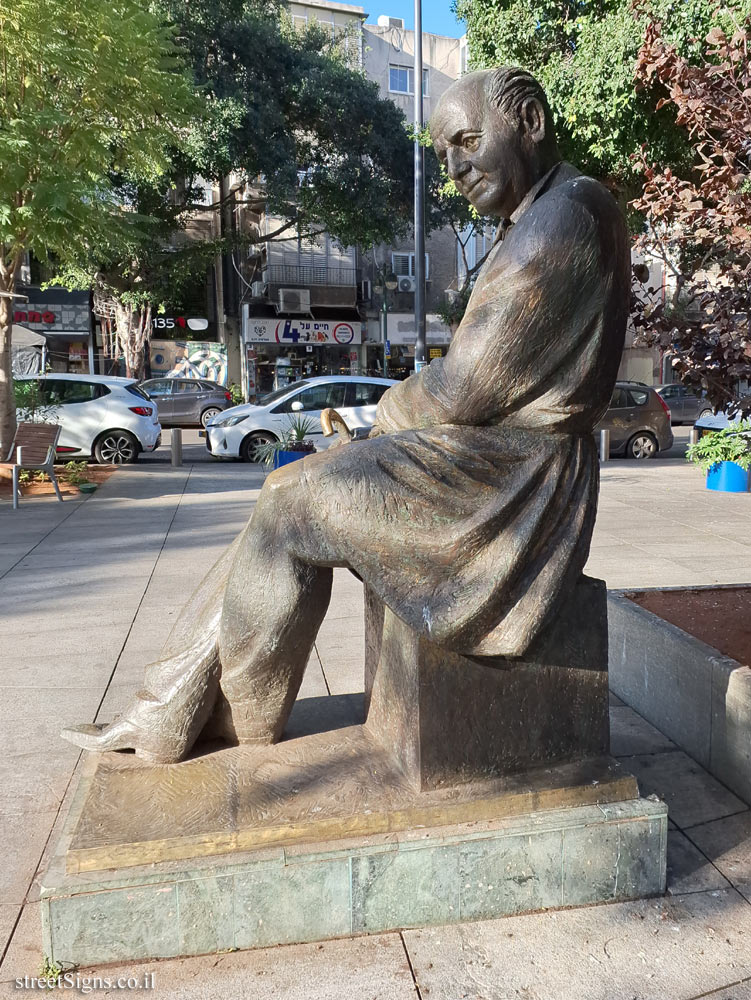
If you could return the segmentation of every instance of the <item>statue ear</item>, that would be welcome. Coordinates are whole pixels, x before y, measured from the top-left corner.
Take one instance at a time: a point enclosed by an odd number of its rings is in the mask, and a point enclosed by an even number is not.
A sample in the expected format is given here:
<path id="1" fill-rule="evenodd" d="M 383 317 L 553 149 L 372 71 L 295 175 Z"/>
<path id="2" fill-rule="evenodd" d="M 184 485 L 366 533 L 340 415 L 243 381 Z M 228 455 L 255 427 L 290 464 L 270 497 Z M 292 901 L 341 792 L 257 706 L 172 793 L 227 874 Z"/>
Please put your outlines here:
<path id="1" fill-rule="evenodd" d="M 530 97 L 525 100 L 521 109 L 521 119 L 524 130 L 527 136 L 535 142 L 543 142 L 546 133 L 545 122 L 545 112 L 542 104 L 536 97 Z"/>

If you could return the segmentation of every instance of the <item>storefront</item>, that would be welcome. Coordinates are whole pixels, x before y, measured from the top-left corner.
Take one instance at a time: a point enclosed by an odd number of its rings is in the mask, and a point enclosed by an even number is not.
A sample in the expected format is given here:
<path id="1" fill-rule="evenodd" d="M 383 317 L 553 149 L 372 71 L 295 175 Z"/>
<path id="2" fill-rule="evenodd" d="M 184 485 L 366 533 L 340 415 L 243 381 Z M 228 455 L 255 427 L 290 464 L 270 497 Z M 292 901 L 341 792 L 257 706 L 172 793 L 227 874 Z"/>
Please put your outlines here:
<path id="1" fill-rule="evenodd" d="M 90 295 L 88 291 L 78 291 L 70 292 L 62 288 L 53 287 L 42 290 L 37 287 L 28 286 L 19 288 L 19 293 L 28 297 L 28 302 L 18 299 L 14 304 L 12 319 L 13 323 L 43 336 L 46 341 L 45 359 L 47 369 L 58 372 L 89 373 L 93 368 L 93 354 L 94 348 L 91 327 Z"/>
<path id="2" fill-rule="evenodd" d="M 388 313 L 387 321 L 388 338 L 386 363 L 388 378 L 405 379 L 414 372 L 416 329 L 414 313 Z M 427 314 L 426 319 L 426 353 L 428 362 L 446 355 L 451 339 L 451 330 L 443 322 L 437 314 Z M 368 336 L 365 366 L 367 374 L 378 376 L 383 375 L 383 359 L 384 351 L 380 333 L 380 323 L 376 319 L 368 324 Z"/>
<path id="3" fill-rule="evenodd" d="M 252 399 L 305 377 L 325 375 L 360 374 L 363 365 L 362 325 L 359 321 L 330 319 L 252 317 L 246 304 L 243 309 L 242 326 L 244 379 L 247 396 Z"/>

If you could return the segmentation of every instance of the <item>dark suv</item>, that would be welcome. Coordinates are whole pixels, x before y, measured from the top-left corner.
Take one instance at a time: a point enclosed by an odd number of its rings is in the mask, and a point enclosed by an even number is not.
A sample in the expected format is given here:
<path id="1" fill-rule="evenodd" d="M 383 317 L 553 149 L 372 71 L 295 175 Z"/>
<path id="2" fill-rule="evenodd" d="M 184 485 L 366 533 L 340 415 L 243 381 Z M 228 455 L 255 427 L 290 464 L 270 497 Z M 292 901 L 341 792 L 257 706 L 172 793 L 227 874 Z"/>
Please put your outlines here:
<path id="1" fill-rule="evenodd" d="M 157 404 L 160 423 L 164 426 L 206 426 L 207 422 L 232 405 L 232 397 L 225 387 L 208 380 L 172 377 L 164 377 L 147 380 L 140 383 L 140 388 Z"/>
<path id="2" fill-rule="evenodd" d="M 694 389 L 687 388 L 678 382 L 655 387 L 657 392 L 665 402 L 671 411 L 671 423 L 675 425 L 683 423 L 693 423 L 711 413 L 711 407 L 705 397 L 696 393 Z"/>
<path id="3" fill-rule="evenodd" d="M 610 454 L 639 459 L 654 458 L 660 452 L 671 448 L 674 440 L 671 428 L 670 409 L 655 389 L 638 382 L 617 382 L 606 415 L 596 428 L 597 433 L 604 428 L 610 431 Z"/>

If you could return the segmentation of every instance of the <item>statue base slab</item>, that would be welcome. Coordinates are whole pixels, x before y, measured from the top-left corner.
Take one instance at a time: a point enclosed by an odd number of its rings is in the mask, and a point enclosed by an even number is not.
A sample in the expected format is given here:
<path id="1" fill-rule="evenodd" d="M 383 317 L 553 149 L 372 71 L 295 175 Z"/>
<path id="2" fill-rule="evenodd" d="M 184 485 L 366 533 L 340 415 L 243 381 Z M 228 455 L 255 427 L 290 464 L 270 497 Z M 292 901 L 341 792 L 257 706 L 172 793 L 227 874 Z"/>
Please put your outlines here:
<path id="1" fill-rule="evenodd" d="M 364 725 L 295 736 L 271 747 L 216 749 L 175 766 L 150 765 L 124 754 L 87 758 L 62 836 L 42 886 L 44 954 L 64 966 L 209 953 L 486 918 L 551 908 L 637 898 L 664 892 L 667 809 L 663 803 L 640 798 L 636 781 L 618 763 L 607 757 L 550 766 L 450 787 L 420 791 Z M 308 699 L 342 708 L 352 707 L 353 699 Z"/>

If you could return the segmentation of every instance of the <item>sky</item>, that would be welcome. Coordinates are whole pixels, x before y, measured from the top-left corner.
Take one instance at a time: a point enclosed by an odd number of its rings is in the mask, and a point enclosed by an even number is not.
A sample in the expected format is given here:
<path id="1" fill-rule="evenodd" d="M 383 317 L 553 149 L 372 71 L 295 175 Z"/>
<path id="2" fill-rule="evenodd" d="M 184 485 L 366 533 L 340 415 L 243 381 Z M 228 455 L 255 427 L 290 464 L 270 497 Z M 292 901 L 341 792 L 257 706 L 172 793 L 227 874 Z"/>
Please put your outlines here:
<path id="1" fill-rule="evenodd" d="M 457 21 L 451 9 L 451 0 L 422 0 L 422 11 L 423 31 L 425 32 L 459 38 L 464 34 L 464 25 Z M 406 29 L 414 28 L 414 3 L 409 0 L 354 0 L 363 6 L 368 14 L 367 23 L 376 23 L 379 15 L 383 14 L 404 19 Z"/>

